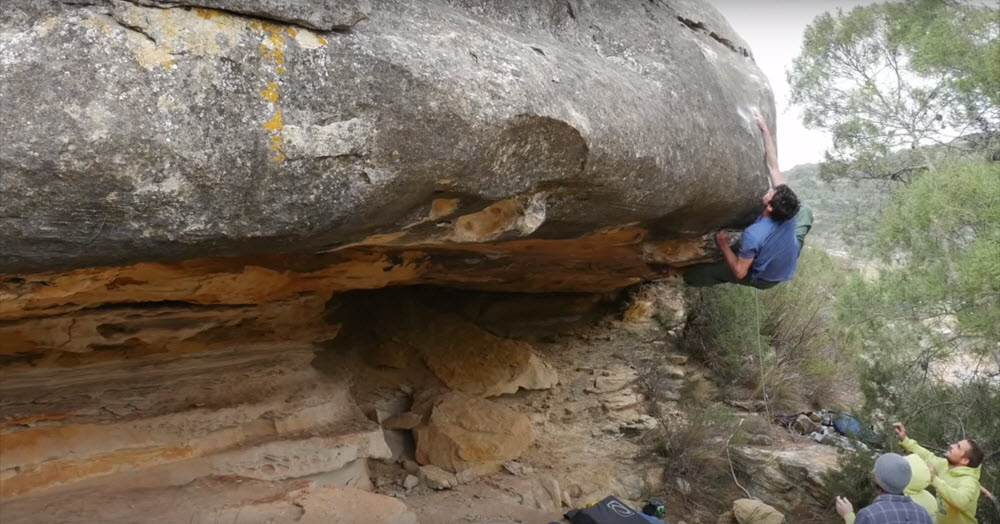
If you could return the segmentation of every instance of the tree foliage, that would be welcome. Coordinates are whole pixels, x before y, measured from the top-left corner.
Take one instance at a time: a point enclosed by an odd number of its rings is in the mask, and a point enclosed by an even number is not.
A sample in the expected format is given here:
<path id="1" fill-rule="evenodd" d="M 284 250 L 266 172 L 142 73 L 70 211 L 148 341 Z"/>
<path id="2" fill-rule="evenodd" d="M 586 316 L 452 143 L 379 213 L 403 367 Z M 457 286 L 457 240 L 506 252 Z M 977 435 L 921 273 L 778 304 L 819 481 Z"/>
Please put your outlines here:
<path id="1" fill-rule="evenodd" d="M 920 146 L 945 143 L 957 147 L 970 141 L 981 150 L 984 141 L 994 145 L 1000 125 L 1000 9 L 945 0 L 908 0 L 903 2 L 868 5 L 817 17 L 805 32 L 802 50 L 787 75 L 792 89 L 792 101 L 804 107 L 804 123 L 809 127 L 826 129 L 833 133 L 833 148 L 827 152 L 824 167 L 826 176 L 855 175 L 873 178 L 910 179 L 915 172 L 936 167 L 935 150 Z"/>
<path id="2" fill-rule="evenodd" d="M 860 357 L 860 385 L 865 397 L 864 413 L 887 429 L 890 422 L 901 421 L 911 428 L 911 434 L 931 450 L 943 451 L 949 443 L 965 438 L 975 438 L 991 457 L 983 466 L 982 484 L 994 492 L 1000 487 L 1000 465 L 997 452 L 1000 442 L 1000 346 L 1000 163 L 968 162 L 945 166 L 934 172 L 926 172 L 910 184 L 899 189 L 878 223 L 872 251 L 882 262 L 873 274 L 854 276 L 840 288 L 837 299 L 838 323 L 844 329 L 843 340 Z M 1000 515 L 984 496 L 979 513 L 990 523 Z M 858 472 L 841 474 L 834 484 L 846 489 L 857 483 Z"/>
<path id="3" fill-rule="evenodd" d="M 857 321 L 858 329 L 870 328 L 880 331 L 891 323 L 896 337 L 910 337 L 926 346 L 932 340 L 947 348 L 956 342 L 984 352 L 1000 350 L 996 345 L 1000 338 L 1000 187 L 1000 164 L 989 162 L 971 162 L 948 166 L 936 172 L 928 172 L 898 193 L 879 221 L 872 251 L 884 264 L 876 279 L 857 277 L 846 286 L 840 313 Z M 909 323 L 892 323 L 904 319 Z"/>

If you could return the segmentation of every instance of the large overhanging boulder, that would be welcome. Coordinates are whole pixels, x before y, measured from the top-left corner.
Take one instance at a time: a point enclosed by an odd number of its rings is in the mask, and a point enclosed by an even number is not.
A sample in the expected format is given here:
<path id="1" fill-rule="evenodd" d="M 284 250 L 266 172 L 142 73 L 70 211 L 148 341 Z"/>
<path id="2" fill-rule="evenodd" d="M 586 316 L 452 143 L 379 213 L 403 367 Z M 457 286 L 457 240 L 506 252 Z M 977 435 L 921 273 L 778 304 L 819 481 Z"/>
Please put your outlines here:
<path id="1" fill-rule="evenodd" d="M 431 246 L 456 252 L 471 244 L 522 239 L 573 240 L 613 229 L 633 233 L 603 244 L 629 244 L 696 235 L 747 219 L 766 184 L 760 140 L 751 115 L 752 107 L 773 115 L 772 93 L 742 42 L 711 8 L 691 0 L 665 2 L 436 0 L 416 2 L 387 1 L 97 0 L 68 2 L 15 0 L 4 5 L 0 37 L 2 125 L 0 132 L 0 273 L 23 273 L 199 258 L 326 252 L 363 242 L 370 246 Z M 618 286 L 643 276 L 638 265 L 615 269 Z M 448 270 L 426 280 L 448 283 Z"/>
<path id="2" fill-rule="evenodd" d="M 365 289 L 424 284 L 502 291 L 611 291 L 655 276 L 650 262 L 684 266 L 714 256 L 704 234 L 751 219 L 767 182 L 753 108 L 773 115 L 772 94 L 742 42 L 712 9 L 692 0 L 637 2 L 562 0 L 9 0 L 0 11 L 0 371 L 0 441 L 16 467 L 5 472 L 3 498 L 22 496 L 65 482 L 103 482 L 103 475 L 134 474 L 145 481 L 237 474 L 268 482 L 332 471 L 345 475 L 390 451 L 373 423 L 362 420 L 343 380 L 321 376 L 312 369 L 312 348 L 350 344 L 351 325 L 334 314 L 359 311 Z M 557 377 L 521 343 L 502 340 L 456 317 L 445 326 L 376 340 L 417 351 L 438 382 L 473 395 L 494 395 L 526 387 L 548 387 Z M 418 431 L 439 433 L 458 443 L 452 449 L 423 438 L 420 450 L 429 460 L 457 469 L 452 459 L 490 466 L 521 453 L 530 440 L 530 424 L 514 416 L 498 454 L 473 453 L 463 425 L 437 415 Z M 486 344 L 508 370 L 479 369 Z M 469 351 L 461 365 L 443 361 Z"/>

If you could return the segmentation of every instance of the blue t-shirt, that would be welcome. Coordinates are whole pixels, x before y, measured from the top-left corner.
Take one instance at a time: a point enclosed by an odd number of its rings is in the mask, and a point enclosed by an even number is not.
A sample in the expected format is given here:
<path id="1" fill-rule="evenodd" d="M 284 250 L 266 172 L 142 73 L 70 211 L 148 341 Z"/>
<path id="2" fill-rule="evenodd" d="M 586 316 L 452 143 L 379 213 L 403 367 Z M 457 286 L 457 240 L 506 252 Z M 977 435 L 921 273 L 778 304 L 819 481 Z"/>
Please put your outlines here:
<path id="1" fill-rule="evenodd" d="M 781 222 L 776 221 L 767 216 L 762 215 L 744 231 L 739 256 L 745 259 L 754 259 L 749 274 L 752 280 L 760 281 L 779 282 L 790 280 L 793 276 L 796 269 L 799 250 L 798 241 L 795 234 L 796 221 L 794 217 Z"/>

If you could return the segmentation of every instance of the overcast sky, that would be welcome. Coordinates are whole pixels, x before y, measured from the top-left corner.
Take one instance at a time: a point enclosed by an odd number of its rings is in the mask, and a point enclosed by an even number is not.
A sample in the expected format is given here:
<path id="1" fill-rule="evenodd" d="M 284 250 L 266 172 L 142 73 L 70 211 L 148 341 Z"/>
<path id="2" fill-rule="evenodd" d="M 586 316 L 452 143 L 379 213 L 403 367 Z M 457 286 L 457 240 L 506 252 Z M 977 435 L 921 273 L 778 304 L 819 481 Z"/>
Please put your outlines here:
<path id="1" fill-rule="evenodd" d="M 846 11 L 855 6 L 876 3 L 872 0 L 707 0 L 722 14 L 741 37 L 749 44 L 757 64 L 769 80 L 774 93 L 777 110 L 777 143 L 779 167 L 786 170 L 798 164 L 822 161 L 823 151 L 831 145 L 830 136 L 825 132 L 805 129 L 801 122 L 801 111 L 795 107 L 790 107 L 788 86 L 784 71 L 791 67 L 792 61 L 799 53 L 805 27 L 819 14 L 841 8 Z"/>

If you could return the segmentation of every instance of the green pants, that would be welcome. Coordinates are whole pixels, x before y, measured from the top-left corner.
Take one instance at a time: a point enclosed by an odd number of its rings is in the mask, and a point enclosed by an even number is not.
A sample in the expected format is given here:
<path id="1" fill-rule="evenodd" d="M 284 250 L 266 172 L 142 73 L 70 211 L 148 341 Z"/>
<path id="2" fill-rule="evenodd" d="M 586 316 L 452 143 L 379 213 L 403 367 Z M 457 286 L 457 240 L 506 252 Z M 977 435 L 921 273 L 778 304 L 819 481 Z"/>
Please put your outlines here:
<path id="1" fill-rule="evenodd" d="M 683 276 L 686 286 L 699 287 L 711 286 L 726 283 L 731 283 L 753 287 L 760 289 L 768 289 L 780 283 L 760 280 L 754 281 L 749 275 L 740 281 L 736 279 L 725 260 L 718 262 L 694 265 L 687 269 Z M 803 204 L 795 218 L 796 222 L 795 234 L 799 242 L 799 247 L 800 254 L 805 238 L 813 224 L 813 216 L 811 208 L 807 205 Z"/>

